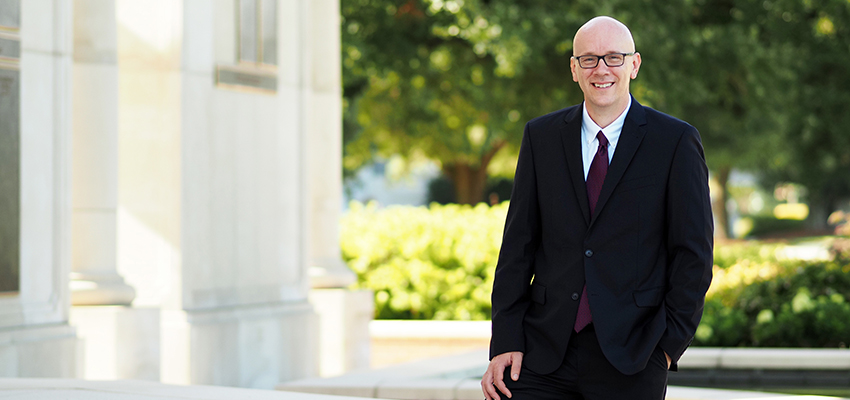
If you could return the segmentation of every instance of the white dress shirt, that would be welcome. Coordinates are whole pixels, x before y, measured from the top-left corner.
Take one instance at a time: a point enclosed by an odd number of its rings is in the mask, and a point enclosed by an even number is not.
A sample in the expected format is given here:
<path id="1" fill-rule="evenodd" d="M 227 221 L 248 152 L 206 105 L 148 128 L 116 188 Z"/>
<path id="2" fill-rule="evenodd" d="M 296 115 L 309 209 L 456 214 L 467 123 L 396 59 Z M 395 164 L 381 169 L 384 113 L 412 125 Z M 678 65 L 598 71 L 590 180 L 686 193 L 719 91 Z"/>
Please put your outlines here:
<path id="1" fill-rule="evenodd" d="M 581 141 L 584 172 L 585 180 L 587 178 L 591 164 L 595 155 L 598 150 L 599 142 L 596 137 L 600 129 L 606 137 L 609 143 L 608 150 L 609 164 L 612 159 L 627 115 L 631 105 L 630 101 L 625 110 L 610 124 L 604 128 L 599 127 L 591 118 L 587 111 L 585 102 L 582 105 L 583 114 L 582 123 L 582 136 L 583 140 Z"/>

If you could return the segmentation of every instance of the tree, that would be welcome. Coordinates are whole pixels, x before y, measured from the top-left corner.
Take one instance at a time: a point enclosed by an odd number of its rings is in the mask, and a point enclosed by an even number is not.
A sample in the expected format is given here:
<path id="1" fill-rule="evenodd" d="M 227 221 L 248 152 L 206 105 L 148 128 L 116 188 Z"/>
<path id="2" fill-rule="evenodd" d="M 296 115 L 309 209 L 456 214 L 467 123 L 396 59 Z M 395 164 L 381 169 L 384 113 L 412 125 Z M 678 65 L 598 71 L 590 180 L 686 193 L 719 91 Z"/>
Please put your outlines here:
<path id="1" fill-rule="evenodd" d="M 787 93 L 793 102 L 783 112 L 789 115 L 788 127 L 782 140 L 795 150 L 770 159 L 769 182 L 784 180 L 801 184 L 807 187 L 813 214 L 810 219 L 814 228 L 825 228 L 828 213 L 837 208 L 837 201 L 850 195 L 850 115 L 847 111 L 850 95 L 847 89 L 850 85 L 850 2 L 839 0 L 820 0 L 804 1 L 779 0 L 765 4 L 770 17 L 766 22 L 766 33 L 775 41 L 789 44 L 794 51 L 785 61 L 792 65 L 796 73 L 796 89 Z"/>
<path id="2" fill-rule="evenodd" d="M 700 1 L 637 4 L 632 14 L 635 26 L 652 26 L 652 29 L 635 30 L 636 41 L 651 44 L 640 48 L 645 61 L 641 74 L 650 93 L 635 93 L 648 104 L 687 121 L 699 129 L 705 148 L 707 163 L 719 187 L 714 208 L 717 222 L 716 235 L 725 238 L 730 232 L 726 207 L 728 200 L 728 179 L 732 169 L 759 169 L 764 167 L 772 157 L 783 157 L 790 149 L 781 139 L 786 135 L 788 115 L 782 111 L 790 104 L 789 92 L 794 90 L 794 72 L 784 60 L 794 55 L 791 47 L 764 34 L 764 28 L 760 20 L 762 3 L 745 0 L 704 0 Z M 652 21 L 665 21 L 659 25 Z"/>
<path id="3" fill-rule="evenodd" d="M 571 80 L 569 69 L 573 33 L 586 20 L 598 14 L 609 14 L 631 26 L 644 61 L 638 79 L 632 82 L 632 92 L 639 101 L 692 123 L 701 133 L 710 170 L 723 189 L 715 208 L 721 236 L 727 232 L 726 184 L 732 168 L 766 171 L 765 181 L 787 180 L 807 185 L 813 199 L 828 206 L 840 196 L 850 194 L 850 135 L 844 134 L 850 115 L 843 111 L 850 98 L 848 11 L 850 4 L 843 0 L 686 0 L 674 2 L 612 0 L 599 5 L 596 1 L 513 0 L 342 0 L 345 109 L 345 167 L 353 170 L 379 154 L 438 160 L 463 204 L 481 201 L 488 166 L 499 154 L 516 154 L 524 121 L 581 101 L 581 91 Z"/>
<path id="4" fill-rule="evenodd" d="M 581 100 L 580 89 L 571 83 L 569 67 L 572 34 L 582 23 L 592 2 L 587 0 L 567 3 L 559 1 L 520 1 L 452 0 L 442 1 L 342 0 L 345 115 L 345 168 L 353 169 L 367 163 L 376 155 L 398 154 L 411 159 L 424 157 L 441 162 L 443 173 L 452 180 L 459 203 L 476 203 L 483 200 L 488 167 L 499 151 L 516 151 L 522 135 L 522 126 L 527 119 L 556 110 Z"/>

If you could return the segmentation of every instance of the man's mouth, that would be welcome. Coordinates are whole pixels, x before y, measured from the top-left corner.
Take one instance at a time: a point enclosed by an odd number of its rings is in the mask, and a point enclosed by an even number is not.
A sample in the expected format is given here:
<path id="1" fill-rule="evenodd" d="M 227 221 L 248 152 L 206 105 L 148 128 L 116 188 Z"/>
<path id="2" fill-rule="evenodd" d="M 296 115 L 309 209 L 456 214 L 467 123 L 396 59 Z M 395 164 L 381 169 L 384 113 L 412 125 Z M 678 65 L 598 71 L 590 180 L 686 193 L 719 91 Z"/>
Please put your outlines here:
<path id="1" fill-rule="evenodd" d="M 593 83 L 592 85 L 597 88 L 598 88 L 602 89 L 607 88 L 613 85 L 613 83 Z"/>

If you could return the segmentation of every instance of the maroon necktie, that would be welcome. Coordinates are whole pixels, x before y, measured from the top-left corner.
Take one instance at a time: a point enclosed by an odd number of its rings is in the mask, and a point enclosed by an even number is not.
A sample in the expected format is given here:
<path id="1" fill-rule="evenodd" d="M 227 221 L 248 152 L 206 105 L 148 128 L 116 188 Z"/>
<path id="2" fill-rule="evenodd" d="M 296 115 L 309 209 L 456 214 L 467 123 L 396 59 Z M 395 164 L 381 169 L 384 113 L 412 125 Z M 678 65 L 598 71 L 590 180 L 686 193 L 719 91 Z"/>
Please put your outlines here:
<path id="1" fill-rule="evenodd" d="M 591 164 L 586 181 L 586 185 L 591 217 L 592 217 L 595 209 L 608 168 L 609 160 L 607 146 L 608 148 L 608 140 L 600 130 L 597 135 L 599 146 Z M 589 307 L 586 284 L 584 285 L 580 300 L 574 328 L 576 332 L 579 332 L 589 324 L 592 320 L 591 312 Z"/>

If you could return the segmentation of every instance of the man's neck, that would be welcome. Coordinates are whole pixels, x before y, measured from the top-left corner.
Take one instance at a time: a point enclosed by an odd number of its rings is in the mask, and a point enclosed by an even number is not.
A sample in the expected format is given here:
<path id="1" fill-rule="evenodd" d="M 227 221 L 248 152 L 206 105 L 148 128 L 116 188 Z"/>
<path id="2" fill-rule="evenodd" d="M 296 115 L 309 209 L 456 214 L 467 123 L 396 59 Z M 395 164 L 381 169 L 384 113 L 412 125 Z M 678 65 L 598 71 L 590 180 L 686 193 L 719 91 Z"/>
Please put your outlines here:
<path id="1" fill-rule="evenodd" d="M 585 102 L 588 114 L 595 123 L 601 128 L 605 128 L 620 116 L 628 106 L 628 102 L 623 102 L 623 104 L 615 104 L 608 107 L 598 108 L 593 107 L 587 102 Z M 630 97 L 628 101 L 632 101 Z"/>

